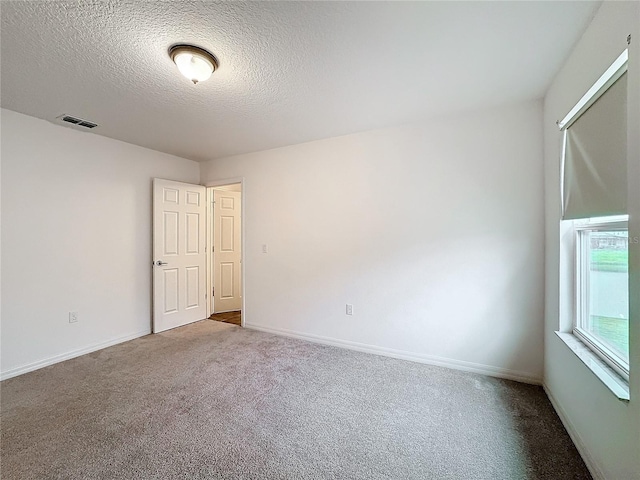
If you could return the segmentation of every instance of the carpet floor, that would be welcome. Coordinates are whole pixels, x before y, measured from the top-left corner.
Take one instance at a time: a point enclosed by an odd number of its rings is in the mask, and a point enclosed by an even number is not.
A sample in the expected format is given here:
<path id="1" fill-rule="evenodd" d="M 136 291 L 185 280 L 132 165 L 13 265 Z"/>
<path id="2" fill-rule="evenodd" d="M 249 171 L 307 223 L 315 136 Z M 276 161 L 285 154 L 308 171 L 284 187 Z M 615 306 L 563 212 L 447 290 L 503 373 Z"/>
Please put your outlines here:
<path id="1" fill-rule="evenodd" d="M 590 474 L 540 387 L 305 342 L 207 320 L 159 334 L 150 335 L 1 382 L 0 424 L 1 432 L 0 472 L 2 479 L 480 479 L 590 479 Z"/>

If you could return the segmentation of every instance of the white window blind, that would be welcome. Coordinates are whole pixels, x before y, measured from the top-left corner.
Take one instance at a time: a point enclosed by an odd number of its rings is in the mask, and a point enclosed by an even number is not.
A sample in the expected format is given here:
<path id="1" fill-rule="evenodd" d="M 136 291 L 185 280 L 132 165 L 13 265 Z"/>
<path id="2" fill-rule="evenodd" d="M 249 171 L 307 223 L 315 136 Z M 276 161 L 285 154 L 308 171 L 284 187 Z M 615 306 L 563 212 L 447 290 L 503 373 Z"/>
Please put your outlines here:
<path id="1" fill-rule="evenodd" d="M 626 72 L 565 130 L 563 201 L 563 216 L 565 220 L 626 214 L 627 184 L 627 108 L 627 74 Z"/>

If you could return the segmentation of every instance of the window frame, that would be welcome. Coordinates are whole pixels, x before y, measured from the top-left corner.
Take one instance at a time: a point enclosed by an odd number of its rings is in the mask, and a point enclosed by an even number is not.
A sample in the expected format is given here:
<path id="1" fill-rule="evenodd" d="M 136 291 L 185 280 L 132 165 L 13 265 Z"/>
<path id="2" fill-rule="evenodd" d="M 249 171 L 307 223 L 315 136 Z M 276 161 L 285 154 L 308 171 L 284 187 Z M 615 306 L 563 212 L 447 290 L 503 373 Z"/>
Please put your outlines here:
<path id="1" fill-rule="evenodd" d="M 628 231 L 628 215 L 619 215 L 621 216 L 593 218 L 572 221 L 575 238 L 575 246 L 574 259 L 575 263 L 574 276 L 574 283 L 575 287 L 574 296 L 575 305 L 572 332 L 584 345 L 627 381 L 629 380 L 629 364 L 597 338 L 582 327 L 588 313 L 589 291 L 588 276 L 581 273 L 589 270 L 590 257 L 586 253 L 590 250 L 585 246 L 586 232 L 611 231 Z"/>

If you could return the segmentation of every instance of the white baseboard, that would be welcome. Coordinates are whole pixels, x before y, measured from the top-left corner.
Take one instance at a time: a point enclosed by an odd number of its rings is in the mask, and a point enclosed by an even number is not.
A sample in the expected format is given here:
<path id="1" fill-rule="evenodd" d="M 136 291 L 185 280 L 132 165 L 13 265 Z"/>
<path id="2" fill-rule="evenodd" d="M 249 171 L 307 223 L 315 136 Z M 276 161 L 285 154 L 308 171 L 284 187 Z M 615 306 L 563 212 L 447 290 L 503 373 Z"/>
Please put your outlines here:
<path id="1" fill-rule="evenodd" d="M 112 339 L 75 350 L 31 363 L 20 366 L 0 373 L 0 381 L 7 379 L 26 373 L 51 365 L 99 350 L 118 344 L 144 336 L 151 333 L 150 328 L 145 330 Z"/>
<path id="2" fill-rule="evenodd" d="M 322 344 L 340 347 L 358 351 L 416 362 L 486 375 L 536 385 L 542 385 L 542 379 L 527 373 L 503 368 L 459 360 L 398 350 L 328 337 L 302 333 L 289 330 L 269 327 L 250 323 L 243 325 L 248 328 Z"/>
<path id="3" fill-rule="evenodd" d="M 545 384 L 543 383 L 544 390 L 552 405 L 577 449 L 584 461 L 594 480 L 607 480 L 602 470 L 591 455 L 581 437 L 569 419 L 562 407 L 551 393 Z"/>

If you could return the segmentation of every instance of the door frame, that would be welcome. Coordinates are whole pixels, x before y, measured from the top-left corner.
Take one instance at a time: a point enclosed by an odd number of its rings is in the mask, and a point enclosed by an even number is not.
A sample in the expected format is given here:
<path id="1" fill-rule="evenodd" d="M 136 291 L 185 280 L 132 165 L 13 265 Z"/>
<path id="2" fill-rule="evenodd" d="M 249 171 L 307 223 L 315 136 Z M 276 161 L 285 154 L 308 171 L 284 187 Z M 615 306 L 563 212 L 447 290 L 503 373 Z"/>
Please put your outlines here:
<path id="1" fill-rule="evenodd" d="M 213 283 L 212 258 L 213 253 L 211 247 L 213 239 L 211 235 L 212 231 L 212 197 L 213 187 L 220 187 L 232 184 L 241 184 L 241 278 L 241 290 L 242 294 L 241 305 L 241 326 L 244 327 L 246 323 L 246 291 L 245 287 L 246 281 L 245 241 L 246 237 L 245 232 L 245 196 L 246 198 L 244 177 L 233 177 L 219 180 L 213 180 L 205 182 L 207 202 L 206 209 L 206 244 L 208 248 L 206 250 L 206 285 L 207 291 L 206 314 L 208 319 L 212 315 L 210 292 L 212 291 Z"/>

